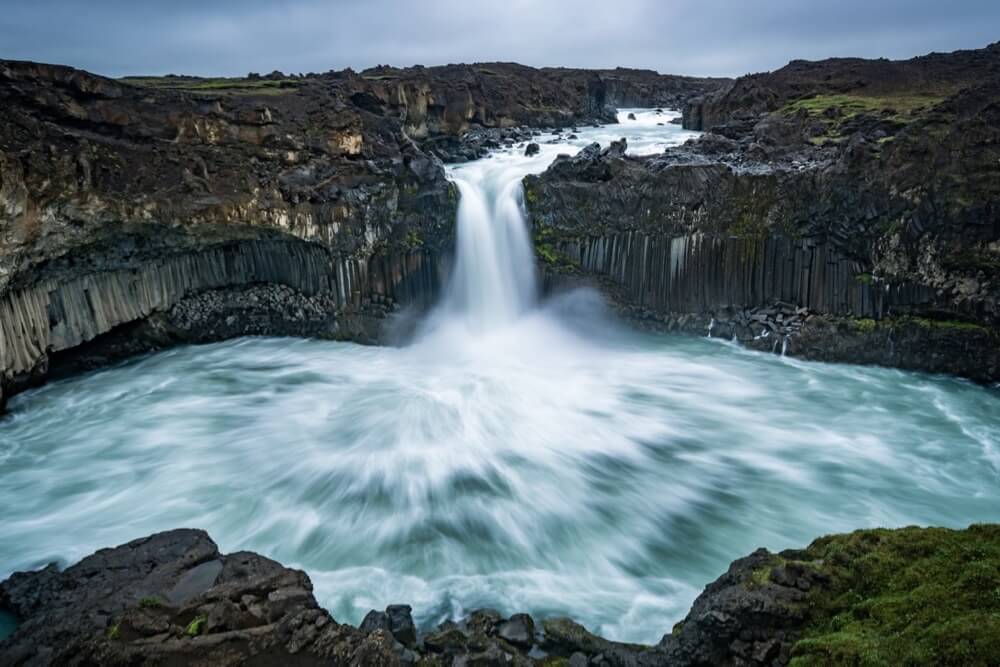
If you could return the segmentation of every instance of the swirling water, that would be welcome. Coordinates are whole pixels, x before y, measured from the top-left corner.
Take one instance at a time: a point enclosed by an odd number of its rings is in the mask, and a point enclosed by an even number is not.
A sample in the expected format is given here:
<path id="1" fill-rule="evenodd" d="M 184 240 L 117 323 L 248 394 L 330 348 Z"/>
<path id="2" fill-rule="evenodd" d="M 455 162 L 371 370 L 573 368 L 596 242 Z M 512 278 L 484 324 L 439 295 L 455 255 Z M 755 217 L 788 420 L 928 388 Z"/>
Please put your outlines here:
<path id="1" fill-rule="evenodd" d="M 1000 392 L 958 380 L 884 369 L 810 363 L 753 352 L 716 340 L 659 336 L 633 332 L 613 322 L 594 293 L 576 292 L 536 304 L 529 277 L 524 286 L 453 288 L 410 346 L 382 348 L 309 340 L 249 339 L 171 350 L 45 386 L 15 398 L 0 428 L 0 575 L 52 561 L 71 562 L 101 547 L 177 526 L 205 527 L 226 551 L 250 548 L 311 573 L 319 600 L 341 621 L 356 622 L 370 609 L 407 601 L 425 627 L 483 605 L 546 616 L 566 613 L 608 637 L 653 643 L 684 615 L 699 589 L 752 548 L 802 546 L 820 534 L 863 527 L 920 524 L 956 526 L 1000 519 Z M 512 152 L 458 168 L 453 177 L 483 195 L 476 215 L 489 217 L 519 195 L 504 184 L 527 170 L 540 170 L 563 145 L 543 144 L 544 154 L 532 162 Z M 680 140 L 679 130 L 651 123 L 632 145 Z M 498 275 L 525 238 L 503 227 L 507 240 Z M 614 138 L 629 127 L 578 134 Z M 477 300 L 489 295 L 502 300 L 494 311 Z M 467 280 L 484 279 L 470 261 Z M 486 254 L 499 244 L 472 243 Z"/>

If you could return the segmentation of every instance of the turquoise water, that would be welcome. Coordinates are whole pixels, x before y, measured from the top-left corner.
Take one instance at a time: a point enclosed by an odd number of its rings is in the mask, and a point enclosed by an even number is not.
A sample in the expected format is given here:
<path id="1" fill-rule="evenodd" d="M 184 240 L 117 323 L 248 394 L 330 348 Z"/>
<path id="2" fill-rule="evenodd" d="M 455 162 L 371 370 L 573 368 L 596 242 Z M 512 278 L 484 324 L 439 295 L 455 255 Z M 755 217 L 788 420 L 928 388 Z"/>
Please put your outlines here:
<path id="1" fill-rule="evenodd" d="M 875 526 L 938 525 L 957 527 L 1000 519 L 1000 394 L 963 381 L 884 369 L 807 363 L 744 350 L 715 340 L 647 335 L 627 331 L 602 318 L 594 294 L 577 292 L 481 336 L 445 326 L 407 348 L 375 348 L 343 343 L 278 339 L 246 339 L 199 347 L 183 347 L 43 387 L 16 397 L 0 427 L 0 576 L 53 561 L 72 562 L 95 550 L 156 531 L 184 526 L 206 528 L 224 550 L 251 549 L 305 570 L 313 577 L 317 596 L 340 621 L 359 622 L 367 610 L 402 601 L 413 605 L 418 622 L 427 625 L 481 606 L 545 615 L 570 614 L 593 630 L 618 639 L 654 642 L 685 614 L 695 595 L 734 559 L 755 549 L 800 546 L 825 533 Z"/>
<path id="2" fill-rule="evenodd" d="M 0 610 L 0 641 L 14 632 L 18 624 L 17 619 L 8 613 Z"/>

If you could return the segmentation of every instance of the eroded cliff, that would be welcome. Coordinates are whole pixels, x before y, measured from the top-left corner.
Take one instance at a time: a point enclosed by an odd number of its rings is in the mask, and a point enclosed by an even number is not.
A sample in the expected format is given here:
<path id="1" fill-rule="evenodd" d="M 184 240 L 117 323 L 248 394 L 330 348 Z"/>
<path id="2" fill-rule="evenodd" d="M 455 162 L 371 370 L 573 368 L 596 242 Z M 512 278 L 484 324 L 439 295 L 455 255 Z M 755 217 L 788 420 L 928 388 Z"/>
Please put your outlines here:
<path id="1" fill-rule="evenodd" d="M 724 121 L 699 140 L 657 156 L 633 159 L 619 146 L 588 149 L 576 157 L 559 159 L 545 174 L 525 180 L 539 254 L 547 260 L 550 275 L 587 274 L 608 278 L 631 313 L 657 326 L 739 338 L 752 346 L 827 360 L 874 363 L 958 374 L 984 381 L 1000 380 L 1000 273 L 1000 190 L 999 50 L 995 47 L 908 62 L 905 67 L 871 64 L 882 72 L 879 88 L 835 96 L 815 90 L 819 83 L 801 90 L 781 78 L 755 74 L 692 104 L 687 115 Z M 822 81 L 849 79 L 859 60 L 789 65 L 791 72 L 837 72 Z M 927 81 L 939 84 L 942 71 L 950 74 L 948 91 L 931 94 Z"/>

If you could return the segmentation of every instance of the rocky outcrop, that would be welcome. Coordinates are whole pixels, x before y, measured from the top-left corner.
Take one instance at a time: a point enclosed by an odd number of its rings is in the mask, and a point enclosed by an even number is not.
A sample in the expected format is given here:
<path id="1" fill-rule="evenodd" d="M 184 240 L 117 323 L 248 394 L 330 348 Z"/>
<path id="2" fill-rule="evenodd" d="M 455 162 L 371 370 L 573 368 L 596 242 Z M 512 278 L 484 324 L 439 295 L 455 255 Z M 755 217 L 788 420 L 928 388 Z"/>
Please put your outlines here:
<path id="1" fill-rule="evenodd" d="M 996 81 L 987 80 L 926 106 L 901 111 L 854 107 L 851 98 L 808 98 L 810 106 L 767 112 L 751 100 L 712 133 L 658 156 L 636 158 L 594 148 L 556 161 L 543 175 L 526 179 L 526 199 L 533 222 L 536 246 L 548 273 L 608 278 L 626 311 L 662 328 L 709 332 L 736 338 L 756 346 L 829 361 L 858 361 L 957 374 L 987 382 L 1000 379 L 996 342 L 1000 337 L 1000 233 L 996 205 L 1000 191 L 1000 121 Z M 985 51 L 928 57 L 927 78 L 947 64 L 969 77 L 1000 66 L 1000 51 L 993 47 Z M 842 78 L 855 70 L 856 61 L 835 62 L 846 68 Z"/>
<path id="2" fill-rule="evenodd" d="M 360 76 L 371 85 L 371 103 L 401 113 L 408 134 L 418 140 L 444 136 L 458 136 L 472 128 L 547 127 L 561 127 L 598 122 L 616 122 L 615 109 L 619 107 L 682 107 L 687 100 L 715 89 L 730 80 L 663 75 L 653 71 L 621 68 L 610 70 L 587 70 L 567 68 L 533 68 L 513 63 L 498 62 L 427 67 L 398 68 L 382 66 L 363 71 Z"/>
<path id="3" fill-rule="evenodd" d="M 999 75 L 997 56 L 1000 51 L 1000 42 L 982 49 L 930 54 L 903 61 L 891 61 L 887 59 L 833 58 L 820 61 L 795 60 L 775 71 L 749 75 L 727 82 L 705 94 L 689 98 L 683 108 L 683 126 L 688 129 L 709 131 L 714 127 L 756 120 L 761 114 L 778 110 L 793 101 L 820 96 L 859 96 L 884 99 L 902 96 L 924 96 L 929 99 L 944 97 Z"/>
<path id="4" fill-rule="evenodd" d="M 456 196 L 437 159 L 423 152 L 402 132 L 398 119 L 374 114 L 351 101 L 361 83 L 356 76 L 303 79 L 288 88 L 199 88 L 199 82 L 118 82 L 63 67 L 4 61 L 0 66 L 0 95 L 5 99 L 0 126 L 0 399 L 47 376 L 57 361 L 67 361 L 84 345 L 90 362 L 183 340 L 204 340 L 255 333 L 319 335 L 370 341 L 378 339 L 378 319 L 402 304 L 424 304 L 433 299 L 451 246 Z"/>
<path id="5" fill-rule="evenodd" d="M 242 334 L 302 334 L 376 341 L 385 315 L 402 306 L 423 306 L 433 301 L 450 257 L 457 194 L 434 153 L 465 160 L 532 134 L 523 125 L 561 125 L 607 118 L 613 103 L 686 98 L 712 88 L 718 82 L 633 71 L 538 70 L 510 64 L 333 72 L 317 75 L 208 79 L 168 76 L 110 80 L 67 67 L 0 60 L 0 319 L 0 400 L 46 377 L 57 363 L 86 364 L 183 340 L 208 340 Z"/>
<path id="6" fill-rule="evenodd" d="M 0 642 L 0 662 L 6 665 L 177 664 L 246 665 L 453 665 L 457 664 L 649 666 L 784 665 L 793 657 L 805 664 L 853 663 L 860 655 L 880 663 L 923 664 L 990 664 L 1000 653 L 995 589 L 1000 558 L 1000 526 L 973 526 L 965 530 L 926 529 L 872 530 L 820 538 L 807 548 L 775 554 L 762 549 L 736 561 L 696 599 L 688 615 L 654 647 L 603 640 L 569 618 L 534 619 L 526 614 L 503 615 L 487 608 L 429 630 L 415 628 L 408 605 L 392 605 L 383 611 L 371 611 L 358 628 L 339 623 L 315 602 L 309 576 L 249 551 L 223 555 L 203 530 L 173 530 L 97 552 L 62 572 L 54 564 L 35 572 L 17 573 L 0 583 L 0 610 L 18 619 L 13 634 Z"/>

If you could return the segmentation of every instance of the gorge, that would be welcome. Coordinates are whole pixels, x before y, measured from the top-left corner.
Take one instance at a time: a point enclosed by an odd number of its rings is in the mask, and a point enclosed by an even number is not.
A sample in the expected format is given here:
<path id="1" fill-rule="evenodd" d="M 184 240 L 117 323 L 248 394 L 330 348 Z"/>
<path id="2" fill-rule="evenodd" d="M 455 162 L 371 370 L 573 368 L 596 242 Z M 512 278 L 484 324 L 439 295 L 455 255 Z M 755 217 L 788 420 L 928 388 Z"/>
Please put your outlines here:
<path id="1" fill-rule="evenodd" d="M 0 189 L 5 213 L 0 271 L 0 357 L 9 412 L 0 422 L 3 571 L 28 570 L 0 583 L 0 605 L 21 622 L 0 651 L 13 664 L 76 654 L 97 665 L 197 655 L 220 662 L 299 656 L 304 664 L 559 661 L 583 664 L 761 664 L 852 653 L 825 624 L 834 613 L 815 596 L 850 589 L 867 556 L 922 563 L 971 545 L 984 592 L 996 583 L 996 527 L 860 532 L 774 555 L 754 548 L 795 549 L 830 531 L 916 524 L 957 528 L 996 520 L 1000 458 L 998 313 L 996 187 L 998 48 L 994 46 L 899 68 L 948 68 L 985 83 L 909 110 L 855 109 L 803 85 L 839 85 L 790 65 L 796 100 L 785 102 L 784 79 L 696 80 L 631 71 L 550 72 L 504 65 L 336 73 L 303 78 L 232 81 L 201 91 L 198 79 L 116 82 L 57 67 L 5 62 L 0 79 L 7 97 Z M 956 630 L 976 659 L 990 656 L 995 600 L 974 598 L 969 608 L 985 615 Z M 251 549 L 307 571 L 312 579 L 247 551 L 223 557 L 206 534 L 169 528 L 203 527 L 228 550 Z M 927 177 L 912 153 L 962 165 Z M 108 544 L 124 544 L 60 573 L 46 563 L 69 564 Z M 944 131 L 961 158 L 935 151 Z M 898 367 L 823 364 L 795 357 Z M 898 85 L 878 64 L 878 86 Z"/>

